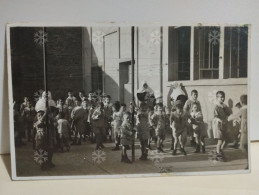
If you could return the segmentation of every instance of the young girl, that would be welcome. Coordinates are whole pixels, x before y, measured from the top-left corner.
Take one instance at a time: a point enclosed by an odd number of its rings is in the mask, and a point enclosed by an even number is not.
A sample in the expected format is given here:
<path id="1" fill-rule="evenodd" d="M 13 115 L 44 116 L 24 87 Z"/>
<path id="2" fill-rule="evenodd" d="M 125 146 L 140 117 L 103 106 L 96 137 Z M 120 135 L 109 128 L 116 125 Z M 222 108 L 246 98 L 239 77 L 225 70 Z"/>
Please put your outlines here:
<path id="1" fill-rule="evenodd" d="M 236 118 L 233 121 L 233 129 L 234 139 L 233 143 L 228 145 L 230 147 L 234 147 L 232 148 L 238 149 L 239 147 L 240 134 L 241 122 L 241 116 Z M 240 102 L 238 102 L 235 106 L 236 109 L 238 109 L 237 113 L 240 112 L 241 107 L 242 107 Z"/>
<path id="2" fill-rule="evenodd" d="M 71 125 L 72 127 L 75 132 L 74 137 L 75 135 L 72 145 L 81 145 L 82 137 L 82 135 L 86 127 L 85 126 L 85 113 L 86 113 L 85 109 L 82 108 L 81 103 L 80 101 L 76 100 L 75 101 L 76 107 L 74 107 L 71 113 L 72 125 Z"/>
<path id="3" fill-rule="evenodd" d="M 46 124 L 44 118 L 43 120 L 44 112 L 45 111 L 38 111 L 36 117 L 37 115 L 37 119 L 33 126 L 35 130 L 36 134 L 35 135 L 35 140 L 36 144 L 35 148 L 36 150 L 45 149 L 47 141 L 46 138 Z"/>
<path id="4" fill-rule="evenodd" d="M 157 143 L 157 138 L 155 132 L 155 127 L 152 121 L 152 116 L 153 116 L 155 111 L 154 110 L 154 106 L 149 106 L 148 113 L 149 124 L 149 128 L 150 136 L 148 140 L 148 147 L 151 151 L 152 149 L 151 144 L 153 140 Z"/>
<path id="5" fill-rule="evenodd" d="M 64 113 L 64 119 L 69 120 L 70 118 L 69 110 L 65 104 L 64 103 L 63 99 L 59 99 L 57 105 L 58 110 L 59 108 L 59 113 L 62 112 Z"/>
<path id="6" fill-rule="evenodd" d="M 62 112 L 61 111 L 58 115 L 58 119 L 59 118 L 57 122 L 58 124 L 58 133 L 60 141 L 60 146 L 61 152 L 64 152 L 64 145 L 65 145 L 68 152 L 70 149 L 69 137 L 70 127 L 69 123 L 65 118 L 65 114 Z"/>
<path id="7" fill-rule="evenodd" d="M 33 126 L 36 132 L 35 139 L 36 144 L 35 149 L 38 153 L 39 152 L 42 150 L 46 152 L 47 152 L 47 158 L 45 161 L 41 162 L 40 163 L 41 169 L 43 170 L 47 170 L 45 169 L 50 168 L 56 166 L 52 163 L 53 149 L 54 143 L 53 145 L 53 140 L 55 136 L 51 114 L 49 114 L 49 118 L 48 133 L 47 130 L 46 117 L 46 113 L 43 111 L 38 111 L 37 114 L 37 120 L 34 124 Z"/>
<path id="8" fill-rule="evenodd" d="M 150 131 L 148 118 L 147 105 L 146 103 L 141 103 L 137 114 L 137 129 L 138 137 L 140 141 L 141 151 L 141 157 L 138 159 L 143 160 L 147 160 L 148 150 L 147 151 L 148 144 L 148 140 L 150 136 Z"/>
<path id="9" fill-rule="evenodd" d="M 195 102 L 193 102 L 191 106 L 191 113 L 190 111 L 191 119 L 191 127 L 194 134 L 194 136 L 196 144 L 196 149 L 195 153 L 199 153 L 200 151 L 200 145 L 202 145 L 202 152 L 205 153 L 205 145 L 203 129 L 203 116 L 200 110 L 199 109 L 199 105 Z"/>
<path id="10" fill-rule="evenodd" d="M 240 149 L 247 152 L 247 144 L 248 142 L 247 129 L 248 131 L 247 126 L 247 95 L 242 95 L 240 98 L 240 102 L 242 107 L 240 109 L 237 113 L 229 116 L 228 121 L 234 120 L 235 119 L 239 119 L 241 116 L 241 125 L 240 134 L 241 132 L 240 139 Z"/>
<path id="11" fill-rule="evenodd" d="M 192 104 L 195 103 L 196 103 L 197 107 L 197 111 L 201 112 L 202 113 L 201 107 L 200 103 L 198 99 L 198 91 L 194 89 L 194 90 L 191 91 L 191 97 L 186 101 L 184 105 L 184 109 L 187 113 L 191 113 L 192 109 L 190 108 L 192 108 Z M 196 142 L 194 136 L 193 128 L 190 126 L 187 131 L 188 133 L 189 139 L 190 137 L 190 142 L 191 146 L 196 147 L 194 146 L 199 147 L 196 144 Z"/>
<path id="12" fill-rule="evenodd" d="M 138 159 L 143 160 L 147 160 L 148 152 L 147 148 L 148 146 L 148 140 L 150 136 L 149 122 L 148 119 L 147 104 L 145 103 L 141 103 L 137 115 L 137 131 L 140 142 L 141 148 L 141 157 Z"/>
<path id="13" fill-rule="evenodd" d="M 92 121 L 92 123 L 93 131 L 96 137 L 96 150 L 98 150 L 104 148 L 103 142 L 104 136 L 106 132 L 105 128 L 106 126 L 105 120 L 104 105 L 102 102 L 98 102 L 96 109 L 93 112 L 92 117 L 91 115 Z"/>
<path id="14" fill-rule="evenodd" d="M 105 121 L 106 125 L 105 130 L 106 128 L 106 134 L 105 132 L 104 136 L 105 142 L 107 138 L 107 134 L 109 138 L 109 142 L 112 142 L 112 133 L 111 126 L 112 118 L 113 114 L 112 109 L 111 96 L 110 95 L 106 95 L 105 97 L 104 95 L 103 101 L 104 107 Z"/>
<path id="15" fill-rule="evenodd" d="M 95 143 L 96 142 L 94 133 L 93 132 L 92 124 L 93 120 L 92 119 L 92 115 L 96 107 L 95 97 L 93 93 L 89 93 L 88 98 L 88 112 L 89 110 L 88 115 L 88 119 L 87 121 L 89 125 L 90 137 L 91 143 Z"/>
<path id="16" fill-rule="evenodd" d="M 162 148 L 162 144 L 165 138 L 165 134 L 166 116 L 165 112 L 163 112 L 163 105 L 164 104 L 160 103 L 156 105 L 156 108 L 154 113 L 151 118 L 152 120 L 152 126 L 153 126 L 155 130 L 155 134 L 157 138 L 157 152 L 164 152 Z"/>
<path id="17" fill-rule="evenodd" d="M 120 140 L 120 129 L 122 122 L 123 118 L 123 114 L 122 110 L 120 106 L 120 103 L 117 101 L 116 101 L 113 106 L 113 123 L 112 121 L 113 126 L 115 141 L 115 146 L 112 150 L 112 151 L 116 151 L 119 150 Z"/>
<path id="18" fill-rule="evenodd" d="M 31 138 L 33 130 L 33 123 L 35 116 L 36 113 L 34 107 L 32 105 L 30 99 L 29 101 L 28 99 L 27 104 L 24 108 L 24 114 L 23 112 L 25 119 L 26 135 L 29 142 L 31 141 Z"/>
<path id="19" fill-rule="evenodd" d="M 134 140 L 134 136 L 135 132 L 133 129 L 133 125 L 131 123 L 131 114 L 128 112 L 126 112 L 123 116 L 123 122 L 121 126 L 121 137 L 122 153 L 121 162 L 130 163 L 131 163 L 127 156 L 127 151 L 130 147 L 131 146 Z"/>
<path id="20" fill-rule="evenodd" d="M 183 108 L 182 103 L 181 105 L 180 103 L 175 105 L 175 111 L 171 113 L 170 120 L 170 125 L 172 129 L 172 133 L 174 140 L 173 156 L 174 155 L 176 155 L 176 153 L 178 142 L 180 142 L 180 149 L 183 154 L 186 155 L 185 149 L 184 148 L 186 143 L 187 137 L 187 129 L 189 125 L 188 124 L 189 114 L 184 111 Z"/>
<path id="21" fill-rule="evenodd" d="M 227 134 L 227 118 L 230 114 L 227 107 L 224 103 L 225 99 L 225 93 L 222 91 L 218 91 L 216 94 L 216 104 L 214 110 L 213 128 L 214 138 L 218 140 L 217 146 L 216 149 L 217 160 L 224 161 L 223 152 L 224 151 L 222 151 L 226 142 Z"/>
<path id="22" fill-rule="evenodd" d="M 126 113 L 127 108 L 126 104 L 123 103 L 119 106 L 121 106 L 121 111 L 123 115 Z"/>

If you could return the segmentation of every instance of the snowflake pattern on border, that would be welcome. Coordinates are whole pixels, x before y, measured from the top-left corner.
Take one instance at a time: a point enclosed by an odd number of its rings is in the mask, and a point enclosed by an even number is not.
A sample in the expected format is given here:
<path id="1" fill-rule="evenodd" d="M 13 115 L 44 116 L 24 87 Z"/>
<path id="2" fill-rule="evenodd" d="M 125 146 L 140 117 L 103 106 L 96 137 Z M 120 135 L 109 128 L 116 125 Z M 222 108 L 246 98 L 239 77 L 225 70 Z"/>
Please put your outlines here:
<path id="1" fill-rule="evenodd" d="M 152 33 L 151 31 L 150 38 L 150 42 L 155 45 L 159 45 L 162 40 L 161 39 L 161 35 L 159 31 L 153 31 Z"/>
<path id="2" fill-rule="evenodd" d="M 213 165 L 216 165 L 218 163 L 216 155 L 216 152 L 214 151 L 210 151 L 212 152 L 209 152 L 208 158 L 209 162 Z"/>
<path id="3" fill-rule="evenodd" d="M 48 152 L 42 149 L 38 149 L 40 150 L 36 150 L 34 153 L 34 158 L 35 162 L 41 165 L 42 164 L 46 162 L 47 162 L 48 158 Z"/>
<path id="4" fill-rule="evenodd" d="M 97 31 L 93 33 L 93 42 L 98 44 L 101 45 L 103 41 L 103 37 L 105 34 L 105 33 L 101 31 Z"/>
<path id="5" fill-rule="evenodd" d="M 213 44 L 213 45 L 217 45 L 220 41 L 220 32 L 216 30 L 212 30 L 214 31 L 209 32 L 208 37 L 209 42 Z"/>
<path id="6" fill-rule="evenodd" d="M 150 151 L 150 156 L 149 157 L 154 164 L 156 165 L 162 162 L 164 159 L 163 153 L 160 153 L 155 150 L 154 151 Z"/>
<path id="7" fill-rule="evenodd" d="M 34 34 L 34 41 L 36 44 L 43 45 L 44 42 L 45 44 L 48 40 L 48 34 L 42 30 L 40 30 L 35 33 Z"/>
<path id="8" fill-rule="evenodd" d="M 155 167 L 159 169 L 159 173 L 169 173 L 173 172 L 173 166 L 163 166 L 159 163 L 154 163 Z"/>
<path id="9" fill-rule="evenodd" d="M 92 152 L 92 159 L 94 163 L 100 164 L 106 160 L 106 153 L 102 150 L 94 150 L 96 151 Z"/>

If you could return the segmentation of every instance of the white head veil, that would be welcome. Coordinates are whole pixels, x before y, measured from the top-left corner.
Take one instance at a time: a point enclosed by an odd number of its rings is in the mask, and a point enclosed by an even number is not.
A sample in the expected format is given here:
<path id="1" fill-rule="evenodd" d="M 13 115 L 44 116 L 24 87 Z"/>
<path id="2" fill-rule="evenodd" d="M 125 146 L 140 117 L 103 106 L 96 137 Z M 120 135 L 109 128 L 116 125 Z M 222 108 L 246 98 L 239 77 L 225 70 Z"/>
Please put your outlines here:
<path id="1" fill-rule="evenodd" d="M 147 81 L 142 81 L 141 86 L 138 90 L 137 93 L 142 93 L 146 92 L 150 94 L 148 95 L 154 95 L 154 91 L 151 89 L 147 83 Z M 144 85 L 147 85 L 147 88 L 144 87 Z"/>
<path id="2" fill-rule="evenodd" d="M 42 96 L 37 102 L 35 108 L 36 112 L 41 111 L 46 111 L 46 93 L 45 90 L 42 94 Z M 48 106 L 51 107 L 56 107 L 56 104 L 54 100 L 52 100 L 51 92 L 48 92 Z"/>
<path id="3" fill-rule="evenodd" d="M 180 83 L 179 85 L 177 82 L 173 82 L 171 86 L 173 89 L 173 91 L 170 96 L 175 102 L 177 100 L 178 96 L 183 95 L 187 96 L 186 95 L 185 93 L 182 89 L 182 84 Z"/>

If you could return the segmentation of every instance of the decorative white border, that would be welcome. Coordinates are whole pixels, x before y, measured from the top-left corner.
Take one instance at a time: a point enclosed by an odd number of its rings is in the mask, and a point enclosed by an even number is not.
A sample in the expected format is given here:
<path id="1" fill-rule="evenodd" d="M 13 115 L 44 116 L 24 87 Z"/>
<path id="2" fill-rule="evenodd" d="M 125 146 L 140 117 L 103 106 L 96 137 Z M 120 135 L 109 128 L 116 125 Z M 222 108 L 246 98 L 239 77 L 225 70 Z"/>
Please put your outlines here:
<path id="1" fill-rule="evenodd" d="M 82 179 L 113 178 L 124 178 L 147 177 L 170 176 L 178 176 L 207 175 L 211 175 L 218 174 L 216 175 L 238 174 L 251 173 L 251 165 L 250 142 L 250 123 L 251 119 L 250 114 L 250 108 L 248 111 L 248 138 L 249 142 L 248 147 L 248 169 L 246 170 L 215 171 L 193 172 L 184 172 L 162 173 L 136 174 L 126 174 L 108 175 L 104 175 L 70 176 L 43 176 L 23 177 L 17 176 L 16 171 L 15 145 L 14 140 L 14 131 L 13 108 L 13 101 L 12 78 L 11 60 L 10 37 L 10 28 L 13 27 L 60 27 L 64 26 L 69 27 L 86 27 L 88 26 L 99 27 L 126 26 L 140 26 L 144 27 L 171 26 L 219 26 L 224 25 L 222 24 L 217 24 L 209 23 L 211 24 L 191 23 L 178 24 L 160 23 L 152 22 L 152 24 L 144 23 L 145 24 L 137 23 L 130 23 L 126 22 L 120 23 L 109 22 L 103 23 L 90 23 L 79 25 L 80 24 L 54 23 L 12 23 L 6 24 L 6 29 L 7 55 L 8 77 L 8 84 L 9 106 L 9 113 L 10 135 L 10 142 L 11 164 L 11 175 L 13 180 L 47 180 L 51 179 L 55 180 L 64 179 Z M 248 28 L 248 91 L 248 95 L 250 94 L 250 90 L 251 80 L 250 76 L 251 72 L 251 24 L 245 24 Z M 242 24 L 224 24 L 225 26 L 242 26 Z M 249 103 L 251 99 L 249 95 Z"/>

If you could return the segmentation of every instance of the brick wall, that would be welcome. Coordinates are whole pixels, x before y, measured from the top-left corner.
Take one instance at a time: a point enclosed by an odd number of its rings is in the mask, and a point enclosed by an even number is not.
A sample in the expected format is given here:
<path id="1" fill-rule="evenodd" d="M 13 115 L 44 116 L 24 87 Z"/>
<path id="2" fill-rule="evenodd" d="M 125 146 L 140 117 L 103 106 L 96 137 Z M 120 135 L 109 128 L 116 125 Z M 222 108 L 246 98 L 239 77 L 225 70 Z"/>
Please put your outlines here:
<path id="1" fill-rule="evenodd" d="M 49 89 L 52 93 L 54 99 L 61 97 L 66 97 L 67 91 L 69 89 L 76 91 L 83 89 L 82 66 L 82 29 L 79 27 L 71 27 L 67 28 L 63 27 L 47 27 L 46 31 L 48 35 L 48 41 L 46 45 L 46 62 L 48 66 L 48 79 Z M 32 98 L 35 91 L 44 88 L 43 61 L 43 50 L 41 45 L 35 43 L 34 36 L 36 32 L 42 29 L 38 27 L 11 27 L 12 69 L 12 76 L 14 100 L 21 102 L 24 96 L 28 96 Z"/>

